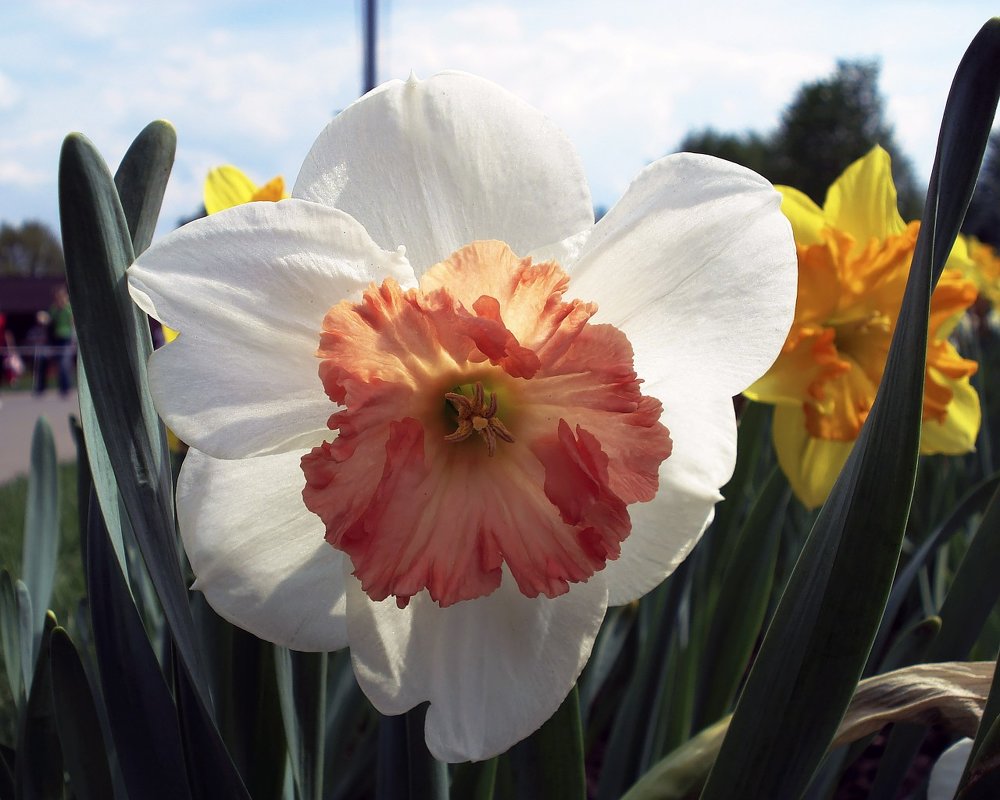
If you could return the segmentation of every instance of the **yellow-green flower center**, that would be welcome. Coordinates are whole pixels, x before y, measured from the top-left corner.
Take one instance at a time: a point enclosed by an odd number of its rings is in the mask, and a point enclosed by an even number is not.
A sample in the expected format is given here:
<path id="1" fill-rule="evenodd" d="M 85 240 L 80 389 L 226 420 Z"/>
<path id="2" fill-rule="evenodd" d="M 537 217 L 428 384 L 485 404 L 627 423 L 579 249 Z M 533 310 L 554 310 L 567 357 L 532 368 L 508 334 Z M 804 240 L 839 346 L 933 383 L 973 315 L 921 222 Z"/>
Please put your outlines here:
<path id="1" fill-rule="evenodd" d="M 498 409 L 497 392 L 486 392 L 481 381 L 477 381 L 472 387 L 460 386 L 457 391 L 447 392 L 445 398 L 457 414 L 457 429 L 444 437 L 445 441 L 454 443 L 463 441 L 474 433 L 478 433 L 487 445 L 488 456 L 495 455 L 497 439 L 513 444 L 515 439 L 497 415 Z"/>

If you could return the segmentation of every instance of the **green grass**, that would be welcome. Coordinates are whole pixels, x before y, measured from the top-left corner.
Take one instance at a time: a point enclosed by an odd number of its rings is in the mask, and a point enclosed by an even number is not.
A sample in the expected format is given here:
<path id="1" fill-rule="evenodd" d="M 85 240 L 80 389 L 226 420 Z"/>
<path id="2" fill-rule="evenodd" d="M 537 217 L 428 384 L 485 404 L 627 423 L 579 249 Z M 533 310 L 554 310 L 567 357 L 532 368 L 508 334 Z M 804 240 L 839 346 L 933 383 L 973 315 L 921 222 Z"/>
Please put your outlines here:
<path id="1" fill-rule="evenodd" d="M 51 607 L 61 625 L 73 629 L 71 616 L 86 594 L 80 550 L 78 501 L 77 494 L 77 467 L 75 462 L 58 466 L 60 509 L 59 519 L 60 531 L 60 544 Z M 21 577 L 24 521 L 28 482 L 26 477 L 20 477 L 0 486 L 0 567 L 8 570 L 14 579 Z M 0 668 L 0 741 L 10 744 L 14 742 L 16 724 L 13 701 L 6 678 L 6 665 Z"/>
<path id="2" fill-rule="evenodd" d="M 79 543 L 79 515 L 77 493 L 77 468 L 75 463 L 59 465 L 60 527 L 59 556 L 51 606 L 61 624 L 65 624 L 70 612 L 75 609 L 79 600 L 85 596 L 85 590 Z M 15 579 L 21 576 L 23 527 L 28 483 L 26 477 L 20 477 L 0 486 L 0 568 L 6 568 Z"/>
<path id="3" fill-rule="evenodd" d="M 5 383 L 0 388 L 0 394 L 5 392 L 9 393 L 16 392 L 30 392 L 33 388 L 33 377 L 31 373 L 26 371 L 14 383 L 9 385 Z M 47 376 L 46 390 L 58 391 L 58 374 L 54 372 Z M 75 388 L 75 374 L 72 381 Z"/>

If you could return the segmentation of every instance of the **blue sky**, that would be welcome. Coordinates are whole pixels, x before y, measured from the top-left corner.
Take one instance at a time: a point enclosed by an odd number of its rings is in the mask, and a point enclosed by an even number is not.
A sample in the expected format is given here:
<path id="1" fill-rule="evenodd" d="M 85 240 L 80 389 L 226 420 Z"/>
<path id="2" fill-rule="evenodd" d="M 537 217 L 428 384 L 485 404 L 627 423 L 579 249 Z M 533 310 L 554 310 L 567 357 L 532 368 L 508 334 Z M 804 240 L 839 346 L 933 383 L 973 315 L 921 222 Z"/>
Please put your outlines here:
<path id="1" fill-rule="evenodd" d="M 830 72 L 837 58 L 878 57 L 882 60 L 882 87 L 897 136 L 923 179 L 930 169 L 941 113 L 953 72 L 968 43 L 996 7 L 990 2 L 842 2 L 837 5 L 717 2 L 712 3 L 574 0 L 492 2 L 471 0 L 381 0 L 379 79 L 459 68 L 491 78 L 543 110 L 567 131 L 583 156 L 596 204 L 611 205 L 645 163 L 674 149 L 686 131 L 711 125 L 721 130 L 771 130 L 796 87 Z M 199 207 L 203 177 L 211 166 L 234 162 L 259 182 L 281 173 L 291 185 L 306 151 L 331 115 L 357 97 L 361 79 L 361 0 L 314 2 L 87 0 L 37 0 L 0 4 L 0 222 L 40 219 L 57 228 L 56 172 L 61 138 L 74 129 L 91 137 L 113 169 L 136 133 L 152 118 L 169 118 L 178 128 L 178 153 L 161 220 L 161 232 Z"/>

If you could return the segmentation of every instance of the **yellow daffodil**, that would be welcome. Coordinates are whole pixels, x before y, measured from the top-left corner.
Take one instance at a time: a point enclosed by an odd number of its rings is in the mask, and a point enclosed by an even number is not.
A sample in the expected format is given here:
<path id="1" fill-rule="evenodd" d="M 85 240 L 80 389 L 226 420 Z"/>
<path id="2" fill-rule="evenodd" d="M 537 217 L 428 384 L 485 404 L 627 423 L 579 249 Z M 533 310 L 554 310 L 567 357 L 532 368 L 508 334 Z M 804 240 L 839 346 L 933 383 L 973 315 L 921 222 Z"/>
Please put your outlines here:
<path id="1" fill-rule="evenodd" d="M 920 223 L 906 224 L 898 213 L 888 154 L 878 146 L 847 169 L 829 189 L 823 209 L 794 187 L 777 187 L 783 196 L 782 210 L 792 223 L 798 253 L 799 281 L 794 323 L 778 358 L 770 370 L 745 393 L 750 399 L 775 404 L 773 435 L 778 460 L 798 498 L 808 507 L 819 506 L 828 495 L 872 406 L 900 308 Z M 948 338 L 964 311 L 976 299 L 976 287 L 959 271 L 963 248 L 960 243 L 950 257 L 931 301 L 921 452 L 957 454 L 973 449 L 981 418 L 978 396 L 968 380 L 977 368 L 976 362 L 961 358 Z"/>
<path id="2" fill-rule="evenodd" d="M 288 198 L 282 176 L 277 176 L 259 188 L 241 169 L 231 165 L 224 165 L 210 170 L 204 186 L 204 204 L 208 215 L 245 203 L 257 201 L 277 201 Z"/>
<path id="3" fill-rule="evenodd" d="M 981 297 L 985 298 L 994 308 L 1000 307 L 1000 259 L 994 247 L 981 241 L 973 236 L 960 236 L 958 246 L 967 248 L 968 258 L 966 267 L 963 271 L 968 278 L 975 283 Z"/>

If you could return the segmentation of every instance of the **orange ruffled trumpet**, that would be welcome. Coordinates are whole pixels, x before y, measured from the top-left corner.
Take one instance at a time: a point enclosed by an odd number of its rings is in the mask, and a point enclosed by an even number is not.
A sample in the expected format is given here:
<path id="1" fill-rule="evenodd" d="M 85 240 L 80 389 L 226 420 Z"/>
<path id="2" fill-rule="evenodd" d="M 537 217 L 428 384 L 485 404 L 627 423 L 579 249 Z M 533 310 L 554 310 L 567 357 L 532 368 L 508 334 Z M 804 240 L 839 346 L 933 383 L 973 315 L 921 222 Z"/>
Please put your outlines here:
<path id="1" fill-rule="evenodd" d="M 871 408 L 897 321 L 920 222 L 905 223 L 898 212 L 888 153 L 878 146 L 846 169 L 829 190 L 822 210 L 803 193 L 791 187 L 777 186 L 783 197 L 782 210 L 792 224 L 798 256 L 799 280 L 794 322 L 779 356 L 768 372 L 745 392 L 750 399 L 775 405 L 773 437 L 779 463 L 798 498 L 809 508 L 825 501 Z M 976 286 L 962 275 L 961 246 L 952 253 L 931 300 L 921 453 L 961 454 L 973 450 L 981 419 L 979 399 L 968 378 L 978 369 L 976 362 L 962 358 L 948 339 L 964 312 L 977 298 Z"/>

